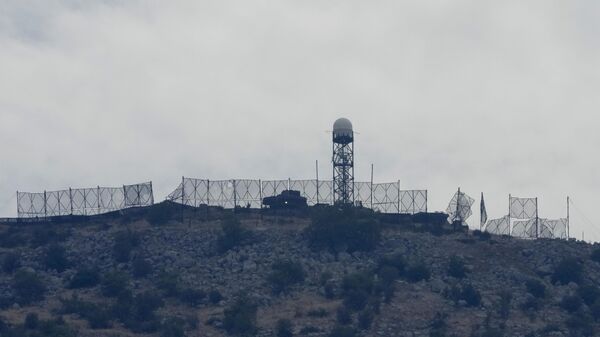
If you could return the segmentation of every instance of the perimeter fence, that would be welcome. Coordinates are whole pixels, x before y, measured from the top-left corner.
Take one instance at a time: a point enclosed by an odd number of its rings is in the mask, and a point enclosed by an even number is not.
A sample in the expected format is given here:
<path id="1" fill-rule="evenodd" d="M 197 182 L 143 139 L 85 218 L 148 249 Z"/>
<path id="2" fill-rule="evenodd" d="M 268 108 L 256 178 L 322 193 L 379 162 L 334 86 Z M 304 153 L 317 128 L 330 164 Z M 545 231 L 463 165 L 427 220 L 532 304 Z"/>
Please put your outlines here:
<path id="1" fill-rule="evenodd" d="M 296 190 L 307 199 L 307 204 L 311 206 L 318 204 L 333 204 L 333 181 L 309 180 L 255 180 L 245 179 L 215 180 L 188 178 L 184 177 L 179 185 L 166 199 L 188 206 L 198 207 L 202 205 L 217 206 L 228 208 L 240 207 L 261 208 L 263 198 L 277 195 L 286 190 Z M 355 202 L 372 209 L 384 213 L 402 213 L 413 214 L 421 212 L 427 212 L 427 190 L 400 190 L 400 182 L 392 183 L 386 183 L 354 182 L 354 189 Z"/>
<path id="2" fill-rule="evenodd" d="M 71 215 L 96 215 L 110 212 L 132 207 L 148 206 L 154 204 L 152 182 L 130 185 L 125 185 L 121 187 L 103 187 L 72 189 L 72 188 L 56 191 L 46 191 L 38 193 L 22 192 L 17 192 L 17 212 L 19 218 L 28 218 L 62 216 Z"/>
<path id="3" fill-rule="evenodd" d="M 538 198 L 522 198 L 509 196 L 509 214 L 497 219 L 488 220 L 484 230 L 492 234 L 503 235 L 508 235 L 521 238 L 549 238 L 568 239 L 569 217 L 565 218 L 553 219 L 540 218 L 538 214 Z"/>

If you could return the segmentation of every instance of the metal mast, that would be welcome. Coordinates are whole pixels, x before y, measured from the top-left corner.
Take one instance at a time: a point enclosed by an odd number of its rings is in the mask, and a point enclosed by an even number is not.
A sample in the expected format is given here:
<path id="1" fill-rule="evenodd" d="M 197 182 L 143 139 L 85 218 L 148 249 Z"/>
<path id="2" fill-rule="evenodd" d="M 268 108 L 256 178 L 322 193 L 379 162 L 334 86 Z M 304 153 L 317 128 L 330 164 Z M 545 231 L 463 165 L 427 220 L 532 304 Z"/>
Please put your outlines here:
<path id="1" fill-rule="evenodd" d="M 332 158 L 333 170 L 333 198 L 334 204 L 347 205 L 352 205 L 354 202 L 354 155 L 353 131 L 351 122 L 345 118 L 341 118 L 335 121 L 333 128 L 333 154 Z"/>

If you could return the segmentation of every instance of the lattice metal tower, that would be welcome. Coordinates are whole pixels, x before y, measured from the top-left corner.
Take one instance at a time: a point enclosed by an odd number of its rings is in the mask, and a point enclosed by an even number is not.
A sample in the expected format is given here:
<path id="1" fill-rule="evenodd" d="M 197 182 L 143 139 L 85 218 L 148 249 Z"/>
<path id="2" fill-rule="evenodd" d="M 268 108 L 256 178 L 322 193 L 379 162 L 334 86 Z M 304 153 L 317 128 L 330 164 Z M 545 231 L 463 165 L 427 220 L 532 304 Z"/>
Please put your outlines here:
<path id="1" fill-rule="evenodd" d="M 334 204 L 348 205 L 352 205 L 354 201 L 354 155 L 353 130 L 351 122 L 345 118 L 338 118 L 333 125 L 333 155 L 332 159 L 333 167 L 333 198 Z"/>

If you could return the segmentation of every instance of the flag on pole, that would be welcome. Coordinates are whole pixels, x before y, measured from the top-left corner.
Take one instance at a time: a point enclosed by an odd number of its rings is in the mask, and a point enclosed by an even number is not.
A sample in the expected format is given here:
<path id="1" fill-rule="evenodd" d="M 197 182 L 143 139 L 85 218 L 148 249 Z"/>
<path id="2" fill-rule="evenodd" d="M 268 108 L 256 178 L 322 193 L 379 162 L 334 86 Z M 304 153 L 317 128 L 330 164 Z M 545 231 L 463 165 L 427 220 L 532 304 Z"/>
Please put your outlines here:
<path id="1" fill-rule="evenodd" d="M 485 205 L 483 193 L 481 193 L 480 213 L 480 229 L 483 229 L 484 226 L 487 221 L 487 213 Z"/>

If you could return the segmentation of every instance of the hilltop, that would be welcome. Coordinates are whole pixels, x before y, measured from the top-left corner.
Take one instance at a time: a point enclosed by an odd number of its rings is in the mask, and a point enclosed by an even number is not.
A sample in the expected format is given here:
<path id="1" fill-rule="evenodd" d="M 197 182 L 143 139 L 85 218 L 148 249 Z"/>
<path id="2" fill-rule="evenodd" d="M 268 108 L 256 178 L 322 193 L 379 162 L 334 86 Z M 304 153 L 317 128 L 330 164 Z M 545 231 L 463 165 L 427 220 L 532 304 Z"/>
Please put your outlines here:
<path id="1" fill-rule="evenodd" d="M 560 240 L 521 240 L 442 225 L 439 215 L 385 216 L 363 210 L 347 214 L 331 208 L 313 208 L 307 211 L 282 213 L 240 209 L 236 214 L 215 208 L 181 209 L 168 202 L 154 206 L 92 219 L 22 225 L 2 225 L 0 232 L 0 255 L 2 266 L 0 277 L 0 332 L 5 336 L 218 336 L 241 335 L 276 336 L 590 336 L 600 330 L 600 247 L 581 242 Z"/>

